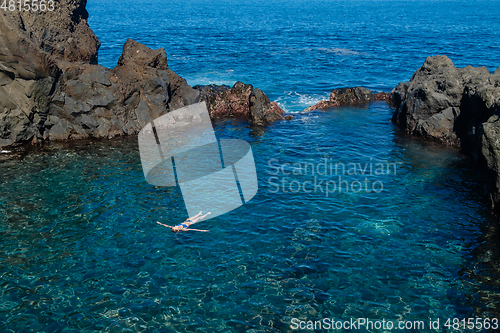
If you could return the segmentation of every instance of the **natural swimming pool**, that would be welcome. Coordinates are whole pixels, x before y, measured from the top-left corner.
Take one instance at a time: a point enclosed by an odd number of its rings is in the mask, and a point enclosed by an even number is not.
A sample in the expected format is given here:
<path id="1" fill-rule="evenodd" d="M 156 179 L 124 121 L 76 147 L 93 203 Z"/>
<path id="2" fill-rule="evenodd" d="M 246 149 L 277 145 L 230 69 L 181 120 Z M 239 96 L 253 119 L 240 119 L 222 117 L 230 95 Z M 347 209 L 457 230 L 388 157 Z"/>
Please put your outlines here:
<path id="1" fill-rule="evenodd" d="M 485 239 L 489 226 L 496 223 L 490 215 L 481 195 L 481 185 L 473 163 L 459 152 L 401 137 L 390 121 L 391 109 L 381 102 L 365 108 L 343 108 L 315 112 L 263 128 L 236 121 L 216 123 L 215 130 L 218 137 L 244 139 L 252 145 L 259 181 L 259 192 L 249 203 L 229 213 L 198 224 L 211 232 L 175 234 L 158 225 L 157 220 L 174 226 L 187 218 L 180 191 L 176 188 L 160 188 L 149 185 L 143 178 L 136 139 L 132 137 L 108 141 L 84 141 L 48 146 L 39 153 L 31 153 L 19 160 L 7 160 L 0 164 L 1 202 L 0 321 L 2 330 L 49 330 L 170 331 L 291 331 L 292 318 L 303 320 L 363 318 L 416 321 L 434 319 L 493 316 L 498 290 L 491 267 L 491 252 Z M 309 181 L 337 181 L 340 174 L 300 172 L 293 165 L 320 165 L 325 160 L 338 165 L 380 163 L 398 166 L 394 172 L 376 174 L 346 173 L 341 175 L 349 184 L 366 180 L 383 183 L 383 191 L 336 191 L 328 195 L 307 185 L 308 192 L 277 189 L 271 177 L 294 184 Z"/>

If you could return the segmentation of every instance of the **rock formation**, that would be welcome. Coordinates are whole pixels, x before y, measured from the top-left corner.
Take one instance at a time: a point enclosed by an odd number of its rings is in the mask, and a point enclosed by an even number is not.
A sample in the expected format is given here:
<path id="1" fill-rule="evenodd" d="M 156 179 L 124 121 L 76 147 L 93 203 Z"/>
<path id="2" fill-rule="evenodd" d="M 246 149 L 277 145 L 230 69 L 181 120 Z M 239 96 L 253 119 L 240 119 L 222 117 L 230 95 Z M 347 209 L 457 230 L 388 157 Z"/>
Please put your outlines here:
<path id="1" fill-rule="evenodd" d="M 276 102 L 270 102 L 269 98 L 258 88 L 253 90 L 250 96 L 250 117 L 254 123 L 263 124 L 274 122 L 274 121 L 283 119 L 282 114 L 283 116 L 284 111 L 280 108 Z"/>
<path id="2" fill-rule="evenodd" d="M 36 13 L 14 11 L 0 12 L 0 147 L 18 143 L 47 140 L 64 140 L 91 137 L 106 138 L 118 135 L 136 133 L 151 120 L 165 113 L 202 100 L 210 102 L 209 108 L 213 117 L 245 117 L 258 124 L 265 124 L 281 118 L 283 111 L 264 96 L 256 100 L 252 112 L 250 95 L 255 91 L 252 86 L 239 83 L 229 90 L 223 87 L 215 88 L 194 89 L 168 67 L 165 49 L 153 50 L 130 39 L 125 44 L 116 68 L 110 69 L 97 65 L 99 41 L 87 24 L 88 13 L 85 8 L 86 0 L 62 0 L 55 3 L 55 10 Z"/>
<path id="3" fill-rule="evenodd" d="M 500 67 L 491 75 L 486 67 L 476 68 L 469 66 L 461 69 L 455 67 L 450 59 L 445 56 L 436 56 L 427 58 L 423 66 L 415 72 L 409 82 L 400 83 L 392 92 L 390 102 L 395 108 L 392 121 L 410 135 L 432 140 L 451 145 L 460 145 L 465 152 L 470 154 L 480 163 L 486 166 L 491 180 L 486 186 L 491 194 L 492 205 L 498 212 L 500 208 L 500 78 Z"/>
<path id="4" fill-rule="evenodd" d="M 237 82 L 231 87 L 224 85 L 218 85 L 198 86 L 192 87 L 200 92 L 197 101 L 206 101 L 210 116 L 214 119 L 221 118 L 233 117 L 250 119 L 253 123 L 262 125 L 283 119 L 283 115 L 284 111 L 274 102 L 270 102 L 267 96 L 258 88 L 254 89 L 252 85 Z"/>
<path id="5" fill-rule="evenodd" d="M 48 116 L 50 98 L 61 72 L 57 62 L 76 61 L 89 64 L 97 62 L 97 51 L 100 43 L 88 26 L 87 21 L 88 14 L 85 9 L 85 1 L 61 0 L 52 12 L 47 11 L 38 13 L 13 11 L 0 11 L 0 146 L 7 145 L 12 143 L 30 140 L 34 137 L 41 137 L 40 133 Z"/>
<path id="6" fill-rule="evenodd" d="M 232 87 L 225 85 L 216 85 L 198 86 L 192 87 L 200 93 L 196 101 L 205 101 L 211 118 L 223 118 L 232 116 L 241 117 L 248 117 L 249 109 L 249 103 L 250 95 L 253 90 L 253 86 L 245 84 L 241 82 L 237 82 Z"/>
<path id="7" fill-rule="evenodd" d="M 334 107 L 343 106 L 356 106 L 366 104 L 370 102 L 377 101 L 387 101 L 389 98 L 389 94 L 382 92 L 376 93 L 372 93 L 369 89 L 362 87 L 354 87 L 350 88 L 341 88 L 332 90 L 330 94 L 330 99 L 327 101 L 321 101 L 316 104 L 309 107 L 301 112 L 306 112 L 315 110 L 320 109 L 326 109 Z"/>

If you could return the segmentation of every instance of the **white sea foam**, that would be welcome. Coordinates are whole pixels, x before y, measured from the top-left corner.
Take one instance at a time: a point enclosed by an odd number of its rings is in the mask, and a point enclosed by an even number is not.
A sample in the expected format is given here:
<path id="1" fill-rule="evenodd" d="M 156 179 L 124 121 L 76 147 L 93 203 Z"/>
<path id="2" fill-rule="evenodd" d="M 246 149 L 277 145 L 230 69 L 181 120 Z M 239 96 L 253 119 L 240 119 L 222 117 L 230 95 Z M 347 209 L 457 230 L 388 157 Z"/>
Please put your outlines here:
<path id="1" fill-rule="evenodd" d="M 307 105 L 308 106 L 313 105 L 321 101 L 321 100 L 325 100 L 329 99 L 329 94 L 315 94 L 311 95 L 303 94 L 305 95 L 299 94 L 297 94 L 299 98 L 298 99 L 299 104 Z"/>
<path id="2" fill-rule="evenodd" d="M 286 102 L 284 102 L 280 99 L 282 98 L 280 97 L 277 99 L 273 101 L 276 102 L 280 108 L 284 110 L 287 113 L 293 113 L 294 111 L 289 110 L 286 104 Z"/>
<path id="3" fill-rule="evenodd" d="M 329 93 L 325 94 L 303 94 L 293 91 L 285 91 L 284 94 L 275 100 L 281 108 L 287 112 L 292 113 L 298 113 L 302 111 L 302 110 L 323 100 L 329 100 Z"/>

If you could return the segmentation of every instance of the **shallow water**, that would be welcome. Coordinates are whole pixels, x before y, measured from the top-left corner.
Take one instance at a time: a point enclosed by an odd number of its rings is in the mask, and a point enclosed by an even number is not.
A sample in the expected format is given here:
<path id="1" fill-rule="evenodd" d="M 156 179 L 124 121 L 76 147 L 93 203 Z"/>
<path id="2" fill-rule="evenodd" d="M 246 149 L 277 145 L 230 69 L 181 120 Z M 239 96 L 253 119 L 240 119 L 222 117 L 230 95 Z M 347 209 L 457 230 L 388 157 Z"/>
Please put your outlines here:
<path id="1" fill-rule="evenodd" d="M 491 278 L 488 259 L 480 249 L 484 232 L 493 221 L 485 206 L 472 162 L 457 152 L 400 137 L 390 122 L 391 111 L 384 103 L 376 103 L 367 108 L 349 108 L 318 112 L 277 123 L 265 129 L 234 121 L 215 124 L 216 133 L 219 138 L 241 138 L 251 143 L 257 166 L 260 191 L 249 203 L 227 214 L 198 224 L 211 232 L 176 234 L 154 223 L 158 221 L 173 225 L 187 218 L 180 191 L 172 188 L 155 188 L 144 181 L 135 137 L 105 142 L 74 142 L 71 147 L 54 145 L 18 160 L 0 163 L 1 202 L 0 321 L 2 330 L 59 331 L 63 329 L 122 331 L 127 328 L 136 331 L 206 332 L 255 330 L 260 332 L 291 331 L 291 318 L 311 319 L 332 318 L 339 320 L 362 317 L 391 320 L 422 320 L 491 315 L 490 303 L 497 301 L 498 286 L 480 282 Z M 366 179 L 383 183 L 383 191 L 352 191 L 351 187 L 335 193 L 293 191 L 306 180 L 335 181 L 339 174 L 301 169 L 295 163 L 319 165 L 325 157 L 328 163 L 395 164 L 397 172 L 340 174 L 349 184 Z M 278 190 L 271 176 L 295 185 Z"/>

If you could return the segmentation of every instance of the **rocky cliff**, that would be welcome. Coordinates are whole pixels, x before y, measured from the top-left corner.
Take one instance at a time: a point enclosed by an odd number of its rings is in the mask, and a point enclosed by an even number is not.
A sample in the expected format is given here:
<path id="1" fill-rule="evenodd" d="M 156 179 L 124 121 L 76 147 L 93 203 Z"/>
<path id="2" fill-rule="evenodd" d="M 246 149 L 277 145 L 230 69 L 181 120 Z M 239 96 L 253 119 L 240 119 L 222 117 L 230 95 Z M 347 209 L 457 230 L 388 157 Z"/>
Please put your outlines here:
<path id="1" fill-rule="evenodd" d="M 250 86 L 239 83 L 228 92 L 226 88 L 194 89 L 168 67 L 165 49 L 153 50 L 130 39 L 124 45 L 117 67 L 110 69 L 97 65 L 99 41 L 87 24 L 86 0 L 63 0 L 55 2 L 54 11 L 36 12 L 0 11 L 0 147 L 18 143 L 74 139 L 90 137 L 105 138 L 119 135 L 136 133 L 151 120 L 165 113 L 201 100 L 212 101 L 209 108 L 214 118 L 234 116 L 244 117 L 258 124 L 265 124 L 282 118 L 283 110 L 271 103 L 261 91 Z"/>
<path id="2" fill-rule="evenodd" d="M 494 210 L 500 213 L 500 67 L 492 75 L 486 67 L 476 68 L 469 66 L 462 68 L 456 68 L 450 59 L 445 56 L 436 56 L 427 58 L 423 66 L 415 72 L 409 82 L 400 83 L 392 92 L 390 102 L 395 108 L 392 121 L 410 135 L 436 141 L 450 145 L 459 145 L 467 153 L 471 154 L 488 172 L 490 181 L 486 184 Z"/>

